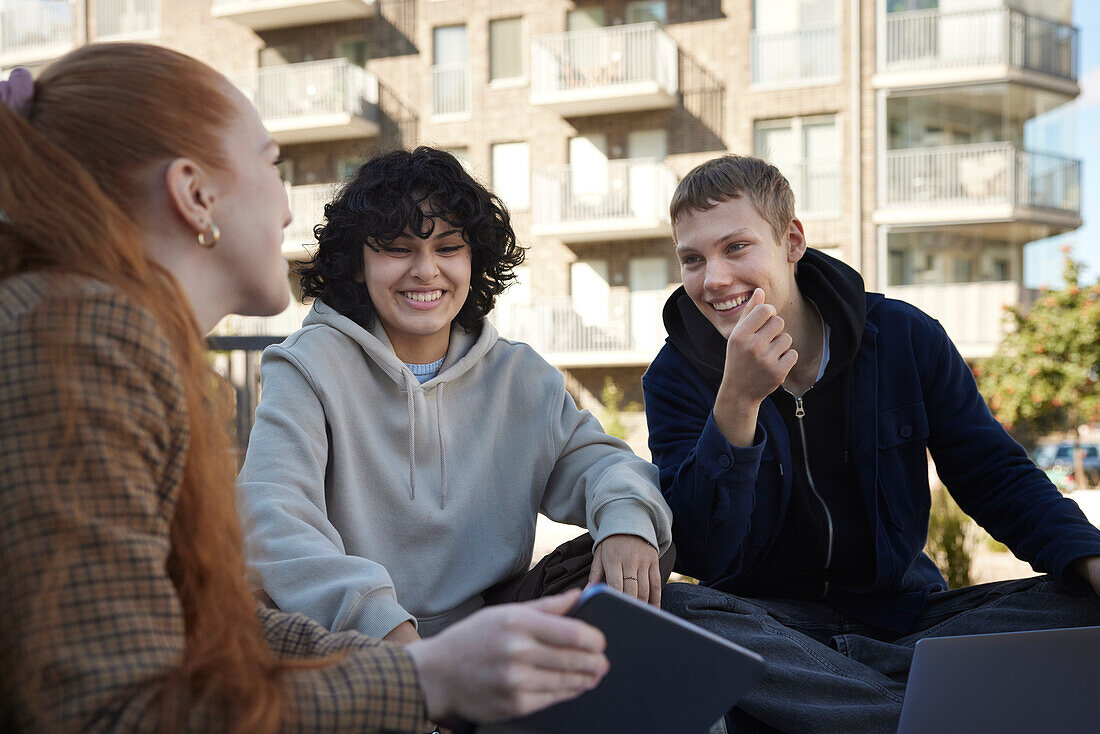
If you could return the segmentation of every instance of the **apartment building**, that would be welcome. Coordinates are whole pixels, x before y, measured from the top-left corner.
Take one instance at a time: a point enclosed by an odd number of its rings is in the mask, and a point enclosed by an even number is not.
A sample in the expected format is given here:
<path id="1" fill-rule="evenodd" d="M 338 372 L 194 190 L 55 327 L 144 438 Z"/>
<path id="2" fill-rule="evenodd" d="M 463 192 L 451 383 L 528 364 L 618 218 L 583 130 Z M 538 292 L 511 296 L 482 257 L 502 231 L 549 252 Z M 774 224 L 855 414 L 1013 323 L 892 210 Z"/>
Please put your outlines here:
<path id="1" fill-rule="evenodd" d="M 492 316 L 502 334 L 529 342 L 568 375 L 580 396 L 591 398 L 610 374 L 636 399 L 640 375 L 664 339 L 660 307 L 679 281 L 666 209 L 676 182 L 693 165 L 726 151 L 762 155 L 776 163 L 792 182 L 809 242 L 861 269 L 869 287 L 911 301 L 941 320 L 968 359 L 987 357 L 997 345 L 1003 303 L 1027 304 L 1034 295 L 1023 287 L 1023 245 L 1080 226 L 1080 161 L 1029 148 L 1032 122 L 1077 96 L 1077 42 L 1070 0 L 614 0 L 599 3 L 567 0 L 0 0 L 0 67 L 41 64 L 83 42 L 122 38 L 145 39 L 187 51 L 220 69 L 245 90 L 284 149 L 284 172 L 295 218 L 283 250 L 289 259 L 305 257 L 325 201 L 365 155 L 426 142 L 451 151 L 508 203 L 529 259 Z M 228 318 L 216 332 L 254 346 L 295 330 L 306 309 L 298 304 L 271 320 Z"/>

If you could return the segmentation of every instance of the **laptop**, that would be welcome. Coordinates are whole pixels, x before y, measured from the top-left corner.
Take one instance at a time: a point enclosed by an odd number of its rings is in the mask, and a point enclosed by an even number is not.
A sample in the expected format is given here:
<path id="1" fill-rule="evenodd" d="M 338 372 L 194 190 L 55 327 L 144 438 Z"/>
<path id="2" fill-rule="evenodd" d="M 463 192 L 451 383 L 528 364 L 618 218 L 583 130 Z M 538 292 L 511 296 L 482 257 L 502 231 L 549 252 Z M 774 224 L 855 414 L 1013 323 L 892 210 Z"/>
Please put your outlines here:
<path id="1" fill-rule="evenodd" d="M 603 630 L 611 669 L 597 687 L 576 698 L 510 722 L 478 726 L 478 734 L 605 734 L 609 732 L 630 732 L 634 734 L 705 734 L 763 675 L 765 664 L 759 655 L 604 585 L 588 588 L 570 614 Z"/>
<path id="2" fill-rule="evenodd" d="M 1100 731 L 1100 627 L 1078 628 L 920 639 L 916 645 L 897 734 L 1022 734 L 1026 733 L 1091 734 Z"/>

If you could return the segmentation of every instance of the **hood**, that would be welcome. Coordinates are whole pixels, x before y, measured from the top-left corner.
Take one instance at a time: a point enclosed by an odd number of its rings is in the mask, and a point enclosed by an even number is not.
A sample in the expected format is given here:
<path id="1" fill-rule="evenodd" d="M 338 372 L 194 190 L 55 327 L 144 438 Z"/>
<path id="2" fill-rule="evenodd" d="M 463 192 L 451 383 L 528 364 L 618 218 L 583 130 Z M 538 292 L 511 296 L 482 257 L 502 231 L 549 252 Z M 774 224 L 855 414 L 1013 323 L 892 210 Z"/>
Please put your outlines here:
<path id="1" fill-rule="evenodd" d="M 857 271 L 840 261 L 808 247 L 796 270 L 796 282 L 802 295 L 813 302 L 830 328 L 830 358 L 823 380 L 827 380 L 847 368 L 858 350 L 866 320 L 866 295 L 862 278 Z M 726 341 L 698 309 L 681 286 L 669 296 L 663 311 L 663 320 L 668 336 L 667 341 L 682 354 L 716 390 L 721 381 L 724 369 Z"/>
<path id="2" fill-rule="evenodd" d="M 480 361 L 498 341 L 498 335 L 492 324 L 484 319 L 478 332 L 468 332 L 456 325 L 452 325 L 449 346 L 439 373 L 431 379 L 421 384 L 395 353 L 383 327 L 377 319 L 371 328 L 366 329 L 326 304 L 318 298 L 303 321 L 303 328 L 313 325 L 323 325 L 335 329 L 357 343 L 367 358 L 376 364 L 407 395 L 410 500 L 415 500 L 416 480 L 416 397 L 418 392 L 426 394 L 434 392 L 437 416 L 444 412 L 444 386 L 461 377 Z M 440 496 L 440 508 L 445 509 L 447 488 L 446 451 L 441 421 L 437 420 L 437 439 L 440 449 L 440 466 L 442 481 Z"/>

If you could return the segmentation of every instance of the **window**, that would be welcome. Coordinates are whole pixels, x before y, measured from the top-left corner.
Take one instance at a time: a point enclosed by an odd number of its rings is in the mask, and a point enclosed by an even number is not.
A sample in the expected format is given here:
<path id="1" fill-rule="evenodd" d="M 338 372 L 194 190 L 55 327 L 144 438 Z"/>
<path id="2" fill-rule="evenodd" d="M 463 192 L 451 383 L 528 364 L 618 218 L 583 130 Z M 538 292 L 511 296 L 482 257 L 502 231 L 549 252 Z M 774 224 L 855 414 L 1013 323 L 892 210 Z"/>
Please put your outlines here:
<path id="1" fill-rule="evenodd" d="M 840 158 L 839 141 L 834 116 L 829 116 L 763 121 L 756 122 L 754 134 L 754 152 L 756 156 L 767 159 L 777 166 L 790 183 L 796 199 L 796 210 L 799 216 L 837 215 L 840 211 Z"/>
<path id="2" fill-rule="evenodd" d="M 602 27 L 606 25 L 604 8 L 599 7 L 590 7 L 571 10 L 567 12 L 567 31 L 589 30 Z"/>
<path id="3" fill-rule="evenodd" d="M 369 46 L 367 37 L 351 37 L 339 40 L 336 44 L 335 49 L 335 54 L 337 58 L 346 58 L 352 65 L 365 68 L 369 57 Z"/>
<path id="4" fill-rule="evenodd" d="M 646 22 L 656 22 L 662 27 L 667 24 L 667 0 L 638 0 L 628 4 L 626 10 L 626 23 L 630 24 Z"/>
<path id="5" fill-rule="evenodd" d="M 97 13 L 97 38 L 102 40 L 111 39 L 117 40 L 128 39 L 151 38 L 159 36 L 160 22 L 160 0 L 115 0 L 115 2 L 100 1 L 96 3 Z"/>
<path id="6" fill-rule="evenodd" d="M 491 20 L 489 24 L 489 82 L 520 79 L 525 78 L 523 32 L 523 18 L 516 17 Z"/>
<path id="7" fill-rule="evenodd" d="M 472 172 L 468 146 L 457 146 L 455 147 L 447 147 L 440 149 L 454 156 L 467 172 Z"/>
<path id="8" fill-rule="evenodd" d="M 496 194 L 513 210 L 527 209 L 530 205 L 530 180 L 529 147 L 526 142 L 493 144 L 491 149 L 492 167 L 492 185 Z"/>
<path id="9" fill-rule="evenodd" d="M 468 116 L 470 111 L 469 55 L 466 25 L 438 26 L 433 31 L 433 60 L 432 77 L 433 99 L 433 114 L 437 116 Z"/>

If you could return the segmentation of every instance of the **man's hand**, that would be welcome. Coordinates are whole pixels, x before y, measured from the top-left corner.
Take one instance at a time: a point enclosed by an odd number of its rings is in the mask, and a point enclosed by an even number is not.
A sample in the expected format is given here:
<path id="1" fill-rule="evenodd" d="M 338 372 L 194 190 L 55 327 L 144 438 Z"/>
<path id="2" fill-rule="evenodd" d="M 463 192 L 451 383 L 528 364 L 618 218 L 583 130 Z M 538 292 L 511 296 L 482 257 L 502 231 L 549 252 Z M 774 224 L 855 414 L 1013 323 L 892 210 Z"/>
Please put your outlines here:
<path id="1" fill-rule="evenodd" d="M 1088 556 L 1073 562 L 1072 567 L 1076 572 L 1090 584 L 1096 594 L 1100 597 L 1100 556 Z"/>
<path id="2" fill-rule="evenodd" d="M 784 322 L 772 305 L 764 302 L 764 292 L 757 287 L 744 307 L 745 311 L 734 327 L 727 341 L 724 376 L 715 401 L 714 416 L 717 427 L 732 445 L 745 447 L 751 445 L 754 438 L 759 407 L 763 400 L 782 384 L 797 361 L 798 355 L 791 347 L 793 339 L 784 329 Z"/>
<path id="3" fill-rule="evenodd" d="M 659 608 L 661 595 L 661 575 L 657 550 L 641 537 L 627 534 L 616 534 L 607 537 L 595 547 L 588 585 L 603 582 L 614 588 Z"/>
<path id="4" fill-rule="evenodd" d="M 421 639 L 412 623 L 406 620 L 393 629 L 383 638 L 387 641 L 402 644 L 406 644 L 417 641 Z"/>
<path id="5" fill-rule="evenodd" d="M 606 641 L 600 630 L 579 620 L 563 617 L 579 598 L 579 590 L 520 604 L 508 604 L 484 608 L 437 635 L 406 646 L 417 669 L 429 717 L 436 722 L 458 716 L 474 722 L 485 723 L 521 716 L 571 698 L 595 687 L 610 668 L 604 652 Z"/>

